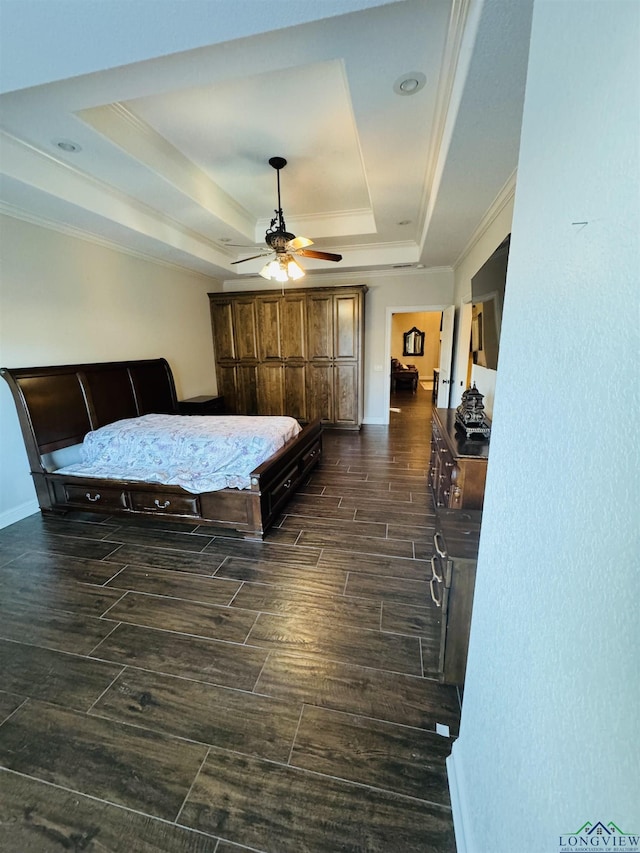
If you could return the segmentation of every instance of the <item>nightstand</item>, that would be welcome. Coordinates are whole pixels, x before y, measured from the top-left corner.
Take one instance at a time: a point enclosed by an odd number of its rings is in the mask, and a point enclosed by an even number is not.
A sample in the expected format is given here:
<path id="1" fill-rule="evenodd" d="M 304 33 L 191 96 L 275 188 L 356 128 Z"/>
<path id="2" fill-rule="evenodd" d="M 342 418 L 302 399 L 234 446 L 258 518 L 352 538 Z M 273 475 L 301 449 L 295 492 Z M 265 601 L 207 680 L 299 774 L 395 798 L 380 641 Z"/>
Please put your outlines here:
<path id="1" fill-rule="evenodd" d="M 181 415 L 218 415 L 225 414 L 224 401 L 223 396 L 200 395 L 178 402 L 178 410 Z"/>

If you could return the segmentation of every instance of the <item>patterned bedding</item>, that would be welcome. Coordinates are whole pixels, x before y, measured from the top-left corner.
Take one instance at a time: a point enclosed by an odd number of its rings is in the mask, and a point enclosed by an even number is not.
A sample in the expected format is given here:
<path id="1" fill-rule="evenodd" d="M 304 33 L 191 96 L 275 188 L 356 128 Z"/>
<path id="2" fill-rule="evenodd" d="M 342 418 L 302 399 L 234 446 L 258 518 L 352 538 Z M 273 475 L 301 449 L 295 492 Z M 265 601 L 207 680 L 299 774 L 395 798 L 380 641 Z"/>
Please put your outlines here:
<path id="1" fill-rule="evenodd" d="M 82 444 L 82 462 L 57 469 L 56 474 L 139 481 L 179 486 L 192 493 L 215 491 L 229 487 L 241 489 L 250 488 L 250 473 L 302 430 L 296 419 L 288 417 L 236 416 L 189 416 L 150 414 L 115 422 L 88 433 Z"/>

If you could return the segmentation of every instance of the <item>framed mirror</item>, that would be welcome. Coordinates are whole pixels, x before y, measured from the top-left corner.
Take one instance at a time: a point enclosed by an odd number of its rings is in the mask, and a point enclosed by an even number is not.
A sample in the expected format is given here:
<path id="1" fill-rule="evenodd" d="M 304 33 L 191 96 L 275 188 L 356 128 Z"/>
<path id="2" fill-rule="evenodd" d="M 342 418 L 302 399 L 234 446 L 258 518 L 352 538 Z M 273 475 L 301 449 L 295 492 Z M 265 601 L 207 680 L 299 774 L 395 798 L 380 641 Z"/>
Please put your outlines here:
<path id="1" fill-rule="evenodd" d="M 419 330 L 414 326 L 410 331 L 403 333 L 403 356 L 424 356 L 424 347 L 425 333 Z"/>

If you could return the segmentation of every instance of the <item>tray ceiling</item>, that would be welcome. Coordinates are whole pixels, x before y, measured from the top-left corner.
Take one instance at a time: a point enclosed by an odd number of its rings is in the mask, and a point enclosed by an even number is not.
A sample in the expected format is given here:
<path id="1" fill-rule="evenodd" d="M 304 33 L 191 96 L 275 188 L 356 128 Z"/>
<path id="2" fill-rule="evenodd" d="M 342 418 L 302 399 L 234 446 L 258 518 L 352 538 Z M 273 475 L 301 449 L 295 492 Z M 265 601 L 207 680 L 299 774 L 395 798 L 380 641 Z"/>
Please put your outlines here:
<path id="1" fill-rule="evenodd" d="M 531 13 L 530 2 L 477 4 L 463 0 L 405 0 L 381 5 L 375 2 L 314 4 L 332 15 L 315 21 L 307 3 L 283 4 L 294 25 L 242 36 L 242 13 L 256 7 L 254 1 L 219 0 L 214 4 L 180 3 L 187 16 L 201 12 L 201 24 L 189 35 L 176 31 L 179 51 L 166 53 L 167 45 L 141 44 L 142 59 L 118 65 L 114 34 L 101 19 L 95 70 L 86 56 L 80 57 L 84 72 L 1 94 L 0 195 L 3 211 L 227 280 L 256 275 L 263 262 L 260 258 L 235 267 L 230 264 L 261 246 L 276 204 L 276 177 L 267 160 L 274 155 L 289 161 L 281 174 L 282 205 L 288 230 L 312 238 L 316 247 L 344 255 L 339 266 L 305 258 L 305 268 L 331 273 L 408 265 L 451 266 L 461 254 L 484 214 L 516 169 Z M 400 79 L 424 75 L 425 85 L 412 96 L 397 93 Z M 21 20 L 4 20 L 4 38 L 28 37 L 11 31 Z M 109 67 L 103 48 L 113 38 L 114 67 Z M 134 0 L 128 5 L 141 13 L 156 6 Z M 69 5 L 50 1 L 59 11 L 61 28 Z M 227 30 L 241 36 L 219 41 L 225 19 Z M 59 141 L 75 143 L 77 151 L 61 150 Z"/>

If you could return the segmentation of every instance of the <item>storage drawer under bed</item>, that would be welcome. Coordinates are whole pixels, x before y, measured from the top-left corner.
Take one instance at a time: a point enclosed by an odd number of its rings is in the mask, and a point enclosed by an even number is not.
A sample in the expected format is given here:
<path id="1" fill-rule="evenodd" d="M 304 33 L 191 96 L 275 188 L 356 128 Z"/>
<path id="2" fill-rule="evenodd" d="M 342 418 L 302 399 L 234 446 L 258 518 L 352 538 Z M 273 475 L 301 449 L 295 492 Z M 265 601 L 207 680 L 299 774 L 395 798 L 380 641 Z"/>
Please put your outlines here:
<path id="1" fill-rule="evenodd" d="M 147 491 L 130 491 L 131 510 L 139 512 L 167 513 L 199 517 L 200 513 L 199 499 L 197 495 L 183 495 L 151 490 Z"/>
<path id="2" fill-rule="evenodd" d="M 128 507 L 126 490 L 99 486 L 90 486 L 64 482 L 60 484 L 56 483 L 56 493 L 62 492 L 61 498 L 64 502 L 78 506 L 97 508 L 122 509 Z"/>
<path id="3" fill-rule="evenodd" d="M 301 462 L 301 473 L 304 474 L 317 463 L 322 454 L 322 445 L 320 440 L 318 440 L 310 447 L 308 451 L 303 454 Z"/>

